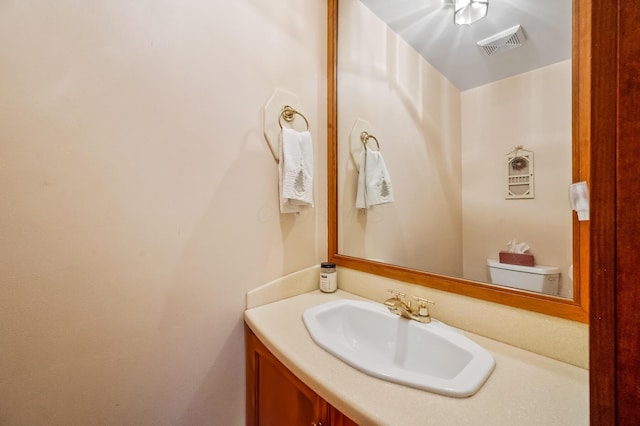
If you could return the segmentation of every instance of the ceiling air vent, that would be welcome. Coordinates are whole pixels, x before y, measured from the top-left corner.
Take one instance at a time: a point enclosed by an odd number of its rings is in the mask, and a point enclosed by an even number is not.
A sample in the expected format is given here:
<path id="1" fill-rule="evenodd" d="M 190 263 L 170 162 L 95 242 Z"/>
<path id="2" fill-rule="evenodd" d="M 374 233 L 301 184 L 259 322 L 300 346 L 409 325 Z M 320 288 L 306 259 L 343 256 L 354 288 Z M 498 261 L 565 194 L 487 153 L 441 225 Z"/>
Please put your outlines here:
<path id="1" fill-rule="evenodd" d="M 492 56 L 499 53 L 519 47 L 525 42 L 526 38 L 521 26 L 518 25 L 477 42 L 478 45 L 486 56 Z"/>

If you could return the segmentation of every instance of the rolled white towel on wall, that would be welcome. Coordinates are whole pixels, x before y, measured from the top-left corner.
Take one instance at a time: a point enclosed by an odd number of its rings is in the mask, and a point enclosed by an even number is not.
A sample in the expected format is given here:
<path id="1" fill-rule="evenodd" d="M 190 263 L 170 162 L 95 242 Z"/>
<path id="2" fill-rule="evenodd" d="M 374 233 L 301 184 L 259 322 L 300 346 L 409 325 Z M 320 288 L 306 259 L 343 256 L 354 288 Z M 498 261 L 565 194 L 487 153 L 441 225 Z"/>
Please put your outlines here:
<path id="1" fill-rule="evenodd" d="M 573 264 L 571 264 L 568 270 L 568 275 L 569 279 L 573 282 L 573 274 L 574 276 L 573 268 Z"/>
<path id="2" fill-rule="evenodd" d="M 281 213 L 297 213 L 313 207 L 313 172 L 314 168 L 312 139 L 309 131 L 297 131 L 286 127 L 282 129 L 278 170 L 279 174 L 279 187 L 280 209 Z"/>
<path id="3" fill-rule="evenodd" d="M 381 153 L 370 149 L 364 149 L 361 154 L 359 175 L 356 199 L 356 208 L 363 209 L 376 205 L 393 202 L 394 198 L 390 175 L 387 168 Z"/>

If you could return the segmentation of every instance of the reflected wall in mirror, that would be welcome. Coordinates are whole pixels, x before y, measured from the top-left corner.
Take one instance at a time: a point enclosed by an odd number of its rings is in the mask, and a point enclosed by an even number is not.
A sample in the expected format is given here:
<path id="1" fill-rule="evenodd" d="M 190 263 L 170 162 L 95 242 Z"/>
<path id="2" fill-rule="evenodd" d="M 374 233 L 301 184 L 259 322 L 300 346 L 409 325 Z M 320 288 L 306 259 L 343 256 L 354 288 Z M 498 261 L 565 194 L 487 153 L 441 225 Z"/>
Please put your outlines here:
<path id="1" fill-rule="evenodd" d="M 571 264 L 579 265 L 579 256 L 571 249 L 580 234 L 572 232 L 573 217 L 567 199 L 568 185 L 577 177 L 572 139 L 572 77 L 572 0 L 519 1 L 491 0 L 488 17 L 470 26 L 454 26 L 450 4 L 441 0 L 391 2 L 379 0 L 341 0 L 335 3 L 336 46 L 330 46 L 330 75 L 329 89 L 335 89 L 330 115 L 336 114 L 334 152 L 336 217 L 330 220 L 330 254 L 337 263 L 394 277 L 411 275 L 417 282 L 466 294 L 480 292 L 519 293 L 509 288 L 497 288 L 490 283 L 487 259 L 495 259 L 513 238 L 528 244 L 537 264 L 555 266 L 560 271 L 556 297 L 540 296 L 541 301 L 560 298 L 584 311 L 585 301 L 580 300 L 580 287 L 570 279 Z M 370 122 L 369 133 L 376 136 L 392 181 L 394 202 L 363 209 L 355 209 L 358 171 L 351 157 L 350 134 L 355 122 Z M 519 145 L 535 153 L 535 199 L 506 199 L 506 156 Z M 520 24 L 521 47 L 486 57 L 476 41 Z M 525 291 L 521 297 L 530 298 L 539 296 Z"/>

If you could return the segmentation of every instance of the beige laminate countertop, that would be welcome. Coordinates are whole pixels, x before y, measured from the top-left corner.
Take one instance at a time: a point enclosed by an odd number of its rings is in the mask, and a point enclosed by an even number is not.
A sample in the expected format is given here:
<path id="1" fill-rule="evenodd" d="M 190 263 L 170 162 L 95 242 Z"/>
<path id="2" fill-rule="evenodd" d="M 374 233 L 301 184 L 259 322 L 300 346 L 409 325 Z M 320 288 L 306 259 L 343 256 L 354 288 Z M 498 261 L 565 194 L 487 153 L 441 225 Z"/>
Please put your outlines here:
<path id="1" fill-rule="evenodd" d="M 537 425 L 589 425 L 589 371 L 470 333 L 465 334 L 492 353 L 496 361 L 495 369 L 482 388 L 473 396 L 466 398 L 453 398 L 414 389 L 371 377 L 349 366 L 322 349 L 312 341 L 302 320 L 302 314 L 307 308 L 341 298 L 365 300 L 355 295 L 339 290 L 331 295 L 315 291 L 254 308 L 245 311 L 245 321 L 258 337 L 284 365 L 329 403 L 361 425 Z"/>

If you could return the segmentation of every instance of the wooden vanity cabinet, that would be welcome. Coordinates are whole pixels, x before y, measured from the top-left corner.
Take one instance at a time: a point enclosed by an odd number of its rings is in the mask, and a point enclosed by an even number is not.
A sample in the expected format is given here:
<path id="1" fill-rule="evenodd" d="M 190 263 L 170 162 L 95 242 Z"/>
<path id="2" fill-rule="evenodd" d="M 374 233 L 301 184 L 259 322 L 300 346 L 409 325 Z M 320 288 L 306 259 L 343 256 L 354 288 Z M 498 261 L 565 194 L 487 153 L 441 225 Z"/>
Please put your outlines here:
<path id="1" fill-rule="evenodd" d="M 330 405 L 299 379 L 291 372 L 271 353 L 245 323 L 246 355 L 246 422 L 247 426 L 357 426 L 357 424 Z"/>

